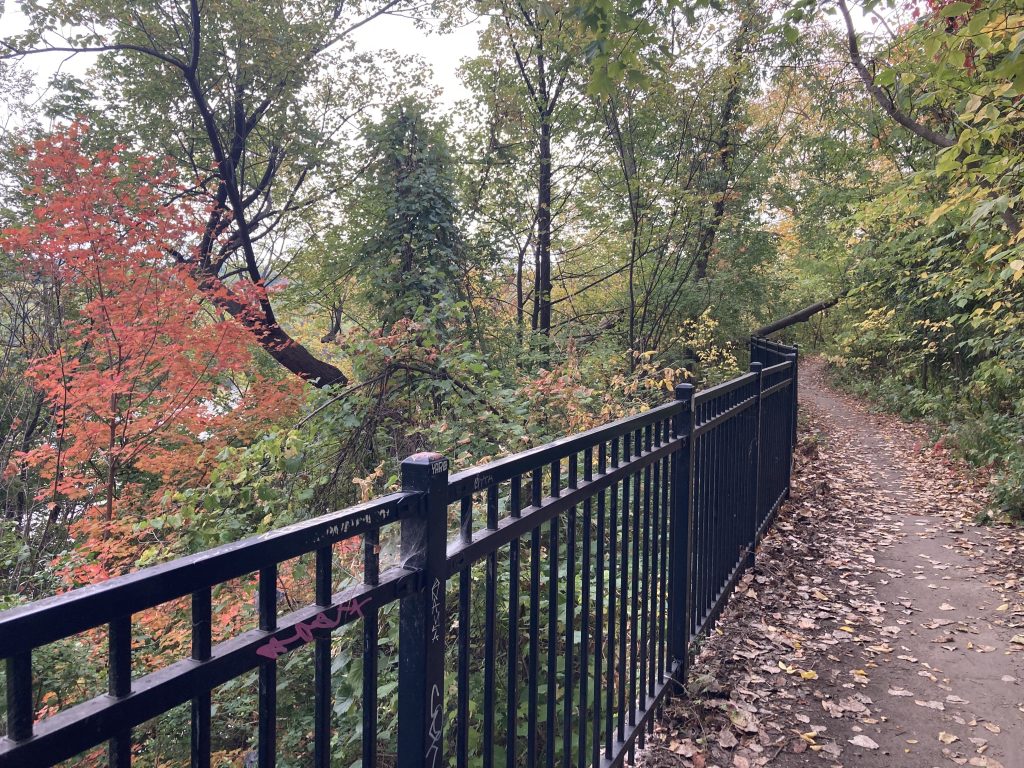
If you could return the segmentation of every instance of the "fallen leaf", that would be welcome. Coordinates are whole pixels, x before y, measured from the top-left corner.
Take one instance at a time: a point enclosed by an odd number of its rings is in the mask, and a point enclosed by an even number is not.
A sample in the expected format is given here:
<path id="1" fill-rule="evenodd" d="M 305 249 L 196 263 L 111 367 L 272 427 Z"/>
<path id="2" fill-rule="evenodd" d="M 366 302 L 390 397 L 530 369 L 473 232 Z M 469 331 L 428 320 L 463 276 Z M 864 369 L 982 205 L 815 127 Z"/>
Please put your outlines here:
<path id="1" fill-rule="evenodd" d="M 978 768 L 1004 768 L 1003 764 L 996 760 L 995 759 L 983 756 L 976 757 L 972 757 L 969 761 L 969 764 Z"/>
<path id="2" fill-rule="evenodd" d="M 879 748 L 879 745 L 872 739 L 864 734 L 860 734 L 849 740 L 849 743 L 862 748 L 873 750 Z"/>
<path id="3" fill-rule="evenodd" d="M 954 742 L 959 740 L 957 736 L 946 732 L 941 730 L 938 735 L 938 740 L 945 744 L 951 744 Z"/>
<path id="4" fill-rule="evenodd" d="M 730 728 L 724 727 L 719 734 L 718 740 L 719 746 L 726 750 L 730 750 L 738 745 L 737 737 Z"/>

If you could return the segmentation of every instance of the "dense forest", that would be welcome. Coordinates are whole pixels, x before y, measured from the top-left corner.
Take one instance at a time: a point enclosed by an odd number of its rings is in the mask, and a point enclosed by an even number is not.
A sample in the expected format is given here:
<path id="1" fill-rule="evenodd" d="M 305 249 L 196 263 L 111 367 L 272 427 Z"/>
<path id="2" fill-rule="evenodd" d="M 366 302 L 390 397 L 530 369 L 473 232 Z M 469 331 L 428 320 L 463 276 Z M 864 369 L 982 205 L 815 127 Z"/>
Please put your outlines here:
<path id="1" fill-rule="evenodd" d="M 623 2 L 606 0 L 443 2 L 59 0 L 15 3 L 23 25 L 0 40 L 0 334 L 0 607 L 7 607 L 275 528 L 396 489 L 401 458 L 429 448 L 464 468 L 664 402 L 678 381 L 718 382 L 745 368 L 749 331 L 817 301 L 833 306 L 778 335 L 826 357 L 835 380 L 904 415 L 929 421 L 940 445 L 990 473 L 993 517 L 1024 517 L 1024 156 L 1021 103 L 1024 92 L 1024 6 L 1014 0 Z M 478 39 L 458 70 L 467 98 L 446 102 L 425 61 L 400 50 L 366 52 L 355 40 L 394 16 L 408 17 L 423 36 L 471 26 Z M 92 695 L 106 684 L 82 662 L 91 649 L 69 642 L 40 664 L 52 678 L 52 706 Z M 149 661 L 179 657 L 186 635 L 149 616 L 135 652 Z M 252 584 L 241 583 L 216 606 L 218 631 L 226 635 L 251 621 Z M 152 734 L 152 765 L 172 764 L 185 749 L 172 726 Z M 246 740 L 227 731 L 220 748 L 225 760 L 242 759 Z M 289 748 L 303 765 L 306 724 L 297 724 Z M 37 62 L 66 59 L 82 65 L 43 76 Z M 301 603 L 303 573 L 281 576 Z M 335 708 L 345 718 L 356 694 L 348 693 Z M 227 690 L 227 711 L 244 692 Z"/>

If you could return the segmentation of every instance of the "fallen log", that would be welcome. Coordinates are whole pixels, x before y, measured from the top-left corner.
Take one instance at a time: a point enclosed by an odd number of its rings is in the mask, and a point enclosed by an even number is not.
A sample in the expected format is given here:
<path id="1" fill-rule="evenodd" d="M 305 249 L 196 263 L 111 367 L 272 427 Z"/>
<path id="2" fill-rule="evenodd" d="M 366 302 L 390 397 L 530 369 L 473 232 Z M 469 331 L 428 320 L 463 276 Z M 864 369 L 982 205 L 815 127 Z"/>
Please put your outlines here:
<path id="1" fill-rule="evenodd" d="M 846 294 L 842 294 L 833 298 L 810 305 L 794 313 L 760 328 L 754 331 L 752 335 L 764 338 L 799 322 L 804 322 L 814 315 L 835 306 Z"/>

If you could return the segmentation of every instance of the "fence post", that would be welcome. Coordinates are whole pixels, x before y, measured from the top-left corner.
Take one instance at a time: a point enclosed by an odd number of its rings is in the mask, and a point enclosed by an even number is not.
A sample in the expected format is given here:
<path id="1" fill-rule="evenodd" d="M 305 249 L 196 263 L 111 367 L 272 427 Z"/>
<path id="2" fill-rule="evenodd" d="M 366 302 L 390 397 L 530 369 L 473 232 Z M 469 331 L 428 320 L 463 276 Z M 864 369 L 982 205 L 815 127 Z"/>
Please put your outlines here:
<path id="1" fill-rule="evenodd" d="M 397 768 L 435 768 L 441 764 L 443 747 L 442 736 L 444 664 L 447 520 L 448 460 L 436 452 L 414 454 L 401 463 L 402 490 L 424 493 L 422 514 L 403 520 L 401 528 L 401 556 L 404 567 L 422 570 L 424 575 L 423 588 L 401 599 L 399 613 L 399 666 Z"/>
<path id="2" fill-rule="evenodd" d="M 670 650 L 676 682 L 680 691 L 685 690 L 689 664 L 688 653 L 688 641 L 692 618 L 691 583 L 691 560 L 694 450 L 693 445 L 694 419 L 694 385 L 686 383 L 675 386 L 675 398 L 683 403 L 683 409 L 674 418 L 675 438 L 685 440 L 679 450 L 674 453 L 670 537 L 670 556 L 671 568 L 669 585 L 670 625 Z"/>
<path id="3" fill-rule="evenodd" d="M 798 406 L 798 353 L 786 354 L 786 359 L 792 363 L 790 389 L 790 403 L 791 407 L 790 422 L 790 439 L 787 464 L 786 465 L 786 485 L 785 498 L 789 498 L 791 490 L 791 483 L 795 449 L 796 445 L 797 414 Z"/>
<path id="4" fill-rule="evenodd" d="M 756 373 L 756 401 L 754 409 L 753 422 L 754 437 L 752 446 L 753 496 L 752 513 L 753 521 L 750 544 L 747 559 L 747 567 L 751 569 L 755 568 L 755 553 L 761 518 L 761 505 L 760 501 L 761 493 L 761 422 L 763 382 L 762 376 L 763 364 L 759 362 L 752 362 L 750 366 L 751 372 Z"/>
<path id="5" fill-rule="evenodd" d="M 798 394 L 799 390 L 798 383 L 798 372 L 799 350 L 798 345 L 794 344 L 793 347 L 794 351 L 792 355 L 793 365 L 793 381 L 792 385 L 793 399 L 792 444 L 795 449 L 797 442 L 798 414 Z"/>

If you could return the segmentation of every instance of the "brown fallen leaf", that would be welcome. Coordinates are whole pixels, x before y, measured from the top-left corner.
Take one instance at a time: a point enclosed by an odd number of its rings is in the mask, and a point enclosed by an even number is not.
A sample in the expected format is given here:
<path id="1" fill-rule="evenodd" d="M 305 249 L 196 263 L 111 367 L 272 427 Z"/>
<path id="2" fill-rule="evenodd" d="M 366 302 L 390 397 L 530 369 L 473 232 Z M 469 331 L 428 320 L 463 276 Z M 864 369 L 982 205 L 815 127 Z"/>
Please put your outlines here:
<path id="1" fill-rule="evenodd" d="M 726 750 L 730 750 L 737 746 L 738 740 L 735 734 L 728 726 L 723 728 L 719 734 L 718 740 L 719 746 Z"/>
<path id="2" fill-rule="evenodd" d="M 1002 763 L 992 758 L 984 756 L 979 756 L 973 757 L 969 760 L 969 765 L 974 766 L 977 768 L 1004 768 Z"/>
<path id="3" fill-rule="evenodd" d="M 941 730 L 938 735 L 938 740 L 945 744 L 951 744 L 959 740 L 957 736 L 946 732 Z"/>
<path id="4" fill-rule="evenodd" d="M 860 734 L 849 740 L 849 743 L 862 748 L 873 750 L 878 749 L 879 745 L 871 738 L 863 734 Z"/>

